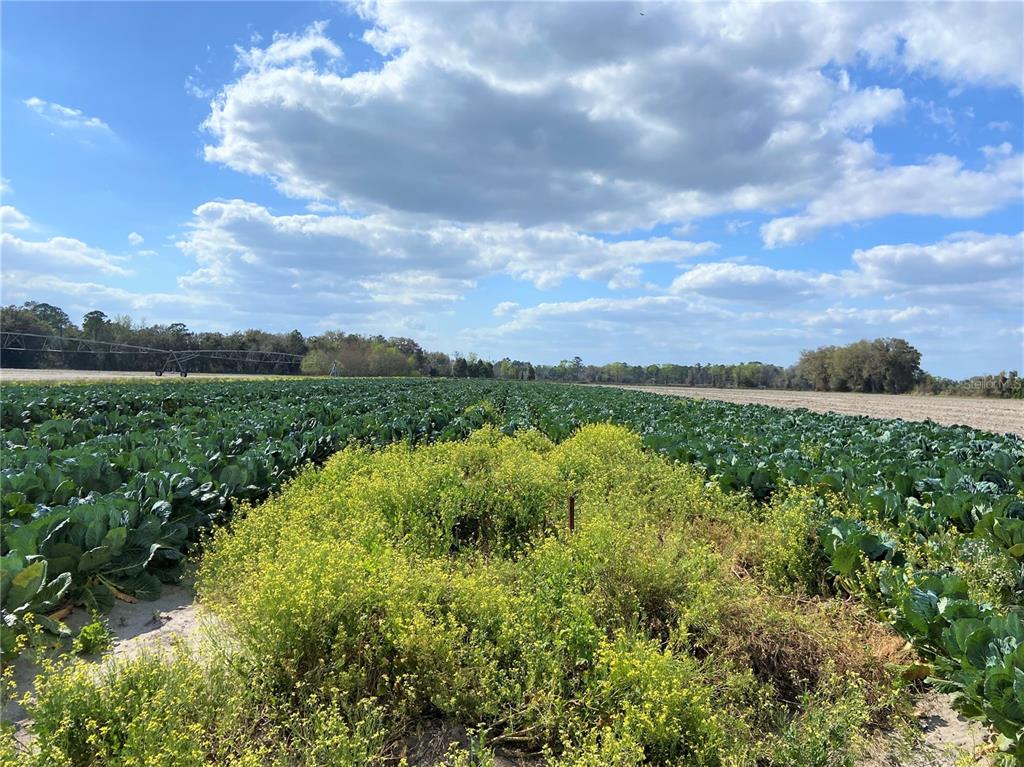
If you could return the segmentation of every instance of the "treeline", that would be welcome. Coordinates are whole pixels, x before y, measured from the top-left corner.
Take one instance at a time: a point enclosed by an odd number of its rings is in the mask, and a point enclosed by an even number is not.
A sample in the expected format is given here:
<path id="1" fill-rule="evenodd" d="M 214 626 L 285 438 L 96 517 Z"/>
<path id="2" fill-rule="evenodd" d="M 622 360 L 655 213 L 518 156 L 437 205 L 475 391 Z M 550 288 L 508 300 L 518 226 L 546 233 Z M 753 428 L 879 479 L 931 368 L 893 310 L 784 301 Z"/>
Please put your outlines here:
<path id="1" fill-rule="evenodd" d="M 1024 398 L 1024 381 L 1016 371 L 1005 371 L 998 374 L 976 376 L 960 381 L 931 375 L 920 368 L 920 353 L 903 339 L 877 339 L 873 341 L 860 341 L 842 347 L 830 346 L 803 352 L 793 371 L 817 391 L 849 391 L 871 393 L 901 393 L 912 392 L 920 394 L 1006 398 Z"/>
<path id="2" fill-rule="evenodd" d="M 505 359 L 497 363 L 482 359 L 473 354 L 451 356 L 442 352 L 423 350 L 415 340 L 400 337 L 366 336 L 330 330 L 323 335 L 307 338 L 307 352 L 301 364 L 301 373 L 311 375 L 368 376 L 435 376 L 469 378 L 502 378 L 528 380 L 534 380 L 533 366 L 529 363 Z"/>
<path id="3" fill-rule="evenodd" d="M 465 356 L 426 351 L 413 338 L 370 336 L 332 331 L 306 338 L 298 329 L 287 333 L 271 333 L 254 329 L 229 333 L 191 331 L 184 323 L 146 325 L 125 315 L 110 318 L 100 310 L 89 311 L 76 325 L 65 311 L 51 304 L 29 301 L 20 306 L 0 307 L 0 331 L 51 336 L 179 352 L 200 351 L 274 351 L 301 356 L 301 365 L 262 365 L 257 370 L 242 362 L 197 357 L 187 361 L 189 372 L 227 373 L 246 372 L 300 373 L 313 375 L 366 376 L 446 376 L 488 378 L 501 377 L 534 380 L 533 366 L 527 362 L 505 360 L 495 363 L 470 354 Z M 98 343 L 91 352 L 43 351 L 28 349 L 4 349 L 0 355 L 0 366 L 16 368 L 55 368 L 121 371 L 154 371 L 162 366 L 168 355 L 144 350 L 107 349 Z"/>
<path id="4" fill-rule="evenodd" d="M 1024 398 L 1024 382 L 1015 371 L 957 381 L 928 374 L 920 368 L 920 352 L 903 339 L 884 338 L 804 351 L 795 365 L 788 367 L 759 362 L 732 364 L 654 364 L 645 366 L 616 362 L 598 366 L 585 364 L 578 356 L 551 366 L 507 358 L 491 361 L 472 354 L 463 355 L 424 350 L 414 339 L 328 331 L 321 335 L 305 337 L 301 332 L 271 333 L 254 329 L 229 333 L 194 332 L 181 323 L 145 325 L 123 315 L 111 318 L 99 310 L 88 312 L 77 326 L 60 307 L 32 301 L 0 308 L 0 330 L 60 336 L 182 352 L 201 350 L 252 350 L 281 352 L 302 356 L 301 364 L 246 370 L 244 363 L 200 357 L 188 361 L 188 371 L 217 373 L 236 372 L 271 372 L 350 376 L 432 376 L 705 387 L 809 390 L 840 392 L 949 394 L 973 396 Z M 24 350 L 3 350 L 0 365 L 11 367 L 117 370 L 158 370 L 167 355 L 143 351 L 102 351 L 98 353 L 65 353 Z"/>
<path id="5" fill-rule="evenodd" d="M 306 338 L 297 330 L 288 333 L 271 333 L 253 329 L 228 333 L 191 331 L 182 323 L 145 325 L 125 315 L 110 318 L 102 311 L 89 311 L 77 326 L 61 308 L 48 304 L 29 301 L 21 306 L 0 307 L 0 331 L 61 336 L 67 339 L 78 339 L 181 352 L 207 350 L 271 351 L 302 355 L 308 352 Z M 6 349 L 1 352 L 0 364 L 4 367 L 131 371 L 147 371 L 159 369 L 168 355 L 141 350 L 113 350 L 96 343 L 96 352 L 66 352 Z M 250 372 L 239 362 L 196 357 L 188 362 L 188 371 L 217 373 Z M 296 368 L 282 366 L 276 369 L 264 368 L 259 372 L 297 372 Z"/>
<path id="6" fill-rule="evenodd" d="M 793 369 L 760 362 L 733 364 L 697 364 L 691 365 L 669 364 L 654 364 L 643 366 L 617 362 L 599 366 L 585 365 L 578 356 L 570 360 L 565 360 L 554 366 L 536 366 L 537 379 L 552 381 L 593 383 L 609 383 L 727 388 L 809 388 L 796 379 Z"/>
<path id="7" fill-rule="evenodd" d="M 1005 371 L 998 374 L 975 376 L 961 381 L 924 374 L 915 386 L 914 392 L 921 394 L 933 394 L 958 396 L 1007 398 L 1024 399 L 1024 378 L 1019 375 L 1017 371 Z"/>

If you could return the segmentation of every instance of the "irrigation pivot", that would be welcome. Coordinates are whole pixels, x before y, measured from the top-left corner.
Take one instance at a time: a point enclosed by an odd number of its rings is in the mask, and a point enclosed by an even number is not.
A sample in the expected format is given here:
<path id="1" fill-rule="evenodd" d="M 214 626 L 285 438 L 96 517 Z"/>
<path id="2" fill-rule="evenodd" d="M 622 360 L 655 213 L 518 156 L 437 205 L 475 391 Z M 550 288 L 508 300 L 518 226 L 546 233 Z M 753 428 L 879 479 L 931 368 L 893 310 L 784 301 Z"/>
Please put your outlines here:
<path id="1" fill-rule="evenodd" d="M 0 351 L 73 354 L 112 355 L 145 355 L 152 358 L 154 371 L 157 376 L 176 371 L 184 378 L 188 375 L 187 363 L 196 359 L 215 360 L 260 366 L 289 367 L 299 365 L 302 355 L 274 351 L 248 350 L 199 349 L 173 350 L 117 343 L 80 337 L 68 337 L 16 332 L 0 331 Z"/>

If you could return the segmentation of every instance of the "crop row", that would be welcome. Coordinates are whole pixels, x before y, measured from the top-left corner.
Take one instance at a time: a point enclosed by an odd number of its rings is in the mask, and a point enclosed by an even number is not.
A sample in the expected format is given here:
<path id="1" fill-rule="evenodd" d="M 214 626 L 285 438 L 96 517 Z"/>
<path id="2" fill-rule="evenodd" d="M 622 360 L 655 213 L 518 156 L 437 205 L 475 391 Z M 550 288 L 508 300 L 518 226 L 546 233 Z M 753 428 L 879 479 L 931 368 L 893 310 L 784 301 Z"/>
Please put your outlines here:
<path id="1" fill-rule="evenodd" d="M 1024 723 L 1024 638 L 1017 620 L 1024 584 L 1024 442 L 1018 436 L 982 434 L 968 428 L 679 399 L 610 389 L 508 382 L 503 381 L 351 380 L 7 387 L 0 403 L 3 449 L 0 465 L 3 546 L 2 573 L 4 618 L 10 629 L 31 612 L 46 625 L 44 613 L 71 598 L 102 609 L 121 591 L 145 598 L 157 595 L 161 582 L 177 579 L 185 550 L 200 530 L 229 513 L 234 503 L 259 499 L 279 486 L 307 462 L 320 462 L 349 442 L 380 445 L 399 440 L 419 442 L 462 438 L 486 422 L 510 432 L 533 427 L 560 441 L 584 423 L 612 421 L 639 432 L 648 446 L 682 462 L 698 464 L 726 490 L 746 490 L 761 501 L 786 484 L 804 485 L 843 495 L 862 518 L 834 520 L 822 530 L 823 551 L 841 582 L 870 569 L 874 579 L 857 578 L 858 588 L 886 604 L 898 626 L 960 686 L 965 707 L 974 714 L 990 700 L 1006 701 L 981 714 L 1005 734 Z M 935 571 L 914 551 L 949 539 L 979 545 L 1006 565 L 1009 579 L 989 601 L 965 594 L 953 569 Z M 973 606 L 947 609 L 957 599 Z"/>

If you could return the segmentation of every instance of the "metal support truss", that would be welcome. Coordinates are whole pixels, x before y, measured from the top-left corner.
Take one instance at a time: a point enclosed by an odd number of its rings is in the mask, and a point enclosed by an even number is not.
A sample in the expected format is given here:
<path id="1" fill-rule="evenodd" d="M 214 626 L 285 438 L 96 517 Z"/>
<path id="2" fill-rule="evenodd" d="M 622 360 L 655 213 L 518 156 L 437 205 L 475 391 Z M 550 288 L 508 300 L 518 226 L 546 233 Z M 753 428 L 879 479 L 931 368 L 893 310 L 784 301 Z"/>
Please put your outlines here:
<path id="1" fill-rule="evenodd" d="M 206 359 L 253 365 L 267 365 L 288 367 L 298 365 L 303 356 L 283 352 L 252 350 L 227 350 L 213 349 L 171 350 L 117 343 L 77 337 L 67 337 L 14 332 L 0 331 L 0 350 L 79 354 L 112 354 L 153 355 L 155 374 L 160 377 L 166 372 L 176 370 L 182 378 L 188 375 L 187 362 L 197 359 Z"/>

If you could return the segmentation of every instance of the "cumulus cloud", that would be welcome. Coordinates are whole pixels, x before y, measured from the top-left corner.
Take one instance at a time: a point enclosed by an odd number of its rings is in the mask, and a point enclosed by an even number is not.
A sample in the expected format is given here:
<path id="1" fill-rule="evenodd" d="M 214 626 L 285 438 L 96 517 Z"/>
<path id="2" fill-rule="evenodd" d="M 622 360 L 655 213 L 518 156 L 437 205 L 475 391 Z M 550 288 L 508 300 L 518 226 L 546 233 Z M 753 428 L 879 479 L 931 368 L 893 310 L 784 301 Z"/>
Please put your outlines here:
<path id="1" fill-rule="evenodd" d="M 9 205 L 0 206 L 0 229 L 7 231 L 12 230 L 26 229 L 31 227 L 31 222 L 29 218 L 14 207 Z"/>
<path id="2" fill-rule="evenodd" d="M 888 122 L 905 107 L 905 97 L 901 89 L 887 89 L 873 86 L 864 90 L 856 91 L 837 99 L 826 123 L 846 132 L 851 129 L 863 132 L 869 132 L 877 125 Z"/>
<path id="3" fill-rule="evenodd" d="M 153 322 L 181 322 L 206 329 L 226 331 L 236 329 L 237 317 L 214 296 L 196 295 L 179 292 L 135 291 L 87 279 L 72 279 L 54 274 L 43 274 L 33 271 L 7 269 L 5 263 L 4 273 L 4 302 L 18 303 L 28 300 L 42 301 L 60 306 L 72 316 L 80 315 L 100 307 L 110 316 L 125 313 L 137 317 L 144 317 Z"/>
<path id="4" fill-rule="evenodd" d="M 234 47 L 238 56 L 236 67 L 249 70 L 260 71 L 289 64 L 311 65 L 314 56 L 319 54 L 329 61 L 336 61 L 344 57 L 340 47 L 325 34 L 327 21 L 319 21 L 310 25 L 303 33 L 295 34 L 275 33 L 272 41 L 266 48 L 252 47 L 246 50 L 240 46 Z M 251 42 L 256 43 L 261 41 L 261 37 L 254 35 Z"/>
<path id="5" fill-rule="evenodd" d="M 473 226 L 385 214 L 361 217 L 311 214 L 276 216 L 262 206 L 240 200 L 208 202 L 197 208 L 188 232 L 178 244 L 184 252 L 194 257 L 200 267 L 180 281 L 187 286 L 212 286 L 247 296 L 270 289 L 277 291 L 293 286 L 317 285 L 320 292 L 352 300 L 383 300 L 390 295 L 399 303 L 410 303 L 418 293 L 423 299 L 456 300 L 483 278 L 501 273 L 530 282 L 541 289 L 554 287 L 569 276 L 614 285 L 634 280 L 638 264 L 680 262 L 715 252 L 715 243 L 659 238 L 610 242 L 566 228 L 526 228 L 503 224 Z"/>
<path id="6" fill-rule="evenodd" d="M 509 301 L 503 301 L 496 306 L 493 311 L 494 316 L 499 317 L 505 317 L 515 312 L 519 308 L 519 304 L 517 302 Z"/>
<path id="7" fill-rule="evenodd" d="M 797 317 L 798 322 L 806 326 L 815 327 L 828 326 L 850 328 L 865 325 L 874 326 L 883 325 L 894 326 L 905 325 L 910 322 L 926 318 L 939 316 L 943 313 L 938 309 L 915 306 L 896 309 L 839 307 L 830 307 L 819 313 L 810 313 Z"/>
<path id="8" fill-rule="evenodd" d="M 766 303 L 787 303 L 818 298 L 840 281 L 836 275 L 816 275 L 796 270 L 775 269 L 764 266 L 723 262 L 701 264 L 694 267 L 675 279 L 669 289 L 676 294 L 696 293 L 704 296 L 735 301 Z"/>
<path id="9" fill-rule="evenodd" d="M 44 100 L 37 97 L 30 97 L 23 102 L 26 106 L 49 122 L 63 128 L 81 130 L 98 134 L 112 134 L 110 127 L 101 118 L 88 116 L 80 110 Z"/>
<path id="10" fill-rule="evenodd" d="M 900 9 L 899 17 L 873 24 L 865 33 L 865 50 L 878 61 L 895 63 L 909 71 L 936 75 L 952 82 L 1014 87 L 1020 90 L 1024 85 L 1024 46 L 1020 32 L 1024 24 L 1024 6 L 1018 3 L 972 3 L 916 3 Z"/>
<path id="11" fill-rule="evenodd" d="M 985 283 L 1006 278 L 1024 279 L 1024 234 L 1008 235 L 985 235 L 972 232 L 954 234 L 940 242 L 929 244 L 908 243 L 896 245 L 882 245 L 854 252 L 852 258 L 865 278 L 881 286 L 960 285 L 971 283 Z"/>
<path id="12" fill-rule="evenodd" d="M 523 331 L 543 329 L 547 332 L 555 331 L 552 337 L 564 337 L 564 332 L 599 331 L 613 331 L 617 333 L 625 326 L 631 326 L 634 332 L 650 333 L 655 327 L 679 321 L 685 317 L 722 317 L 724 313 L 718 310 L 699 311 L 695 304 L 679 296 L 660 295 L 631 298 L 591 298 L 575 301 L 544 302 L 531 307 L 520 307 L 509 313 L 507 321 L 489 331 L 478 332 L 478 337 L 512 335 Z"/>
<path id="13" fill-rule="evenodd" d="M 270 45 L 238 51 L 239 76 L 219 92 L 205 125 L 212 139 L 204 149 L 207 160 L 269 178 L 286 194 L 310 200 L 338 202 L 351 211 L 426 214 L 450 221 L 617 231 L 700 217 L 723 211 L 795 205 L 841 193 L 868 171 L 831 163 L 851 137 L 862 137 L 903 110 L 905 99 L 900 89 L 861 88 L 823 74 L 829 63 L 861 61 L 966 82 L 1000 85 L 1019 81 L 1019 8 L 987 6 L 977 14 L 941 5 L 658 5 L 641 17 L 633 4 L 604 3 L 588 6 L 584 14 L 574 4 L 387 4 L 358 6 L 371 28 L 364 37 L 385 59 L 378 70 L 343 73 L 342 52 L 321 22 L 296 35 L 278 35 Z M 979 36 L 954 45 L 939 33 L 943 20 L 970 25 Z M 930 199 L 920 207 L 941 211 L 944 190 L 923 186 L 916 195 Z M 880 186 L 918 170 L 874 167 Z M 823 215 L 799 229 L 808 235 L 833 222 Z M 878 205 L 875 215 L 901 212 Z M 976 171 L 983 182 L 997 170 Z"/>
<path id="14" fill-rule="evenodd" d="M 459 300 L 475 284 L 472 280 L 447 278 L 422 270 L 410 271 L 379 275 L 375 277 L 360 280 L 358 284 L 366 291 L 370 300 L 382 304 L 409 306 L 425 304 L 432 306 Z"/>
<path id="15" fill-rule="evenodd" d="M 33 243 L 4 234 L 5 284 L 81 299 L 86 284 L 113 307 L 170 306 L 170 295 L 199 316 L 210 306 L 224 322 L 407 332 L 428 341 L 442 318 L 473 307 L 459 302 L 487 280 L 508 276 L 547 292 L 569 280 L 602 295 L 584 300 L 502 301 L 493 309 L 495 328 L 471 328 L 462 339 L 483 343 L 478 352 L 560 359 L 570 342 L 588 357 L 644 359 L 793 358 L 795 348 L 854 333 L 912 331 L 927 343 L 940 323 L 963 329 L 995 316 L 991 337 L 1020 321 L 1021 236 L 965 233 L 929 243 L 877 244 L 854 252 L 848 270 L 819 271 L 757 264 L 758 256 L 691 239 L 699 220 L 720 214 L 729 235 L 759 224 L 768 248 L 809 240 L 830 228 L 902 214 L 958 219 L 950 229 L 991 228 L 962 222 L 1021 202 L 1021 154 L 1001 135 L 969 156 L 888 157 L 871 142 L 889 140 L 881 125 L 932 119 L 955 131 L 964 111 L 918 97 L 972 86 L 1021 89 L 1020 4 L 658 4 L 648 7 L 615 3 L 388 3 L 355 5 L 381 62 L 366 71 L 350 70 L 339 36 L 324 22 L 236 49 L 237 66 L 229 81 L 209 93 L 198 69 L 185 87 L 210 101 L 204 155 L 207 161 L 270 180 L 303 213 L 284 215 L 243 200 L 213 200 L 196 208 L 177 245 L 195 263 L 173 292 L 146 294 L 96 286 L 97 274 L 124 275 L 124 260 L 68 237 Z M 34 97 L 25 104 L 50 122 L 93 136 L 111 132 L 101 119 Z M 4 207 L 4 230 L 16 229 L 21 213 Z M 939 78 L 944 88 L 921 88 L 922 78 Z M 990 131 L 1009 131 L 1016 123 L 992 121 Z M 145 244 L 133 231 L 132 248 Z"/>
<path id="16" fill-rule="evenodd" d="M 961 218 L 981 216 L 1021 197 L 1022 175 L 1022 155 L 1002 156 L 982 170 L 967 169 L 962 160 L 946 155 L 937 155 L 924 164 L 875 168 L 861 163 L 851 164 L 841 181 L 811 203 L 798 215 L 772 219 L 760 229 L 765 246 L 772 247 L 808 240 L 825 227 L 875 219 L 894 214 L 933 215 Z"/>
<path id="17" fill-rule="evenodd" d="M 648 364 L 653 361 L 704 362 L 720 359 L 725 348 L 748 359 L 765 359 L 789 354 L 793 344 L 790 323 L 783 332 L 777 326 L 693 297 L 674 295 L 648 295 L 631 298 L 590 298 L 581 300 L 545 302 L 529 307 L 521 307 L 506 316 L 501 324 L 490 328 L 474 328 L 463 333 L 464 341 L 485 353 L 529 359 L 555 360 L 578 353 L 587 361 L 623 360 L 636 364 Z M 811 335 L 808 331 L 796 328 L 796 336 Z"/>
<path id="18" fill-rule="evenodd" d="M 560 340 L 571 338 L 573 347 L 587 359 L 624 359 L 636 363 L 653 361 L 715 361 L 722 349 L 729 349 L 729 359 L 763 359 L 789 364 L 802 348 L 878 336 L 895 335 L 909 338 L 933 361 L 954 375 L 974 373 L 986 367 L 984 360 L 998 359 L 1013 366 L 1015 353 L 1007 348 L 1005 337 L 1017 331 L 1024 306 L 1024 235 L 988 235 L 966 231 L 933 243 L 886 245 L 854 251 L 851 270 L 820 273 L 722 261 L 697 264 L 678 277 L 664 295 L 543 302 L 531 307 L 502 303 L 494 312 L 500 323 L 490 328 L 476 328 L 466 337 L 502 354 L 524 353 L 532 347 L 563 355 L 557 348 Z M 948 353 L 949 342 L 969 339 L 960 357 Z"/>
<path id="19" fill-rule="evenodd" d="M 858 272 L 846 275 L 846 286 L 850 294 L 859 297 L 884 296 L 889 300 L 903 299 L 925 304 L 943 306 L 957 305 L 971 310 L 979 322 L 986 322 L 982 315 L 1020 317 L 1024 309 L 1024 234 L 1008 235 L 993 235 L 965 232 L 952 235 L 939 242 L 927 244 L 911 243 L 878 246 L 855 251 L 852 257 Z"/>
<path id="20" fill-rule="evenodd" d="M 129 233 L 128 238 L 129 243 L 134 247 L 136 247 L 144 243 L 144 238 L 139 233 L 132 231 L 134 232 Z"/>
<path id="21" fill-rule="evenodd" d="M 130 275 L 129 270 L 120 265 L 125 259 L 110 254 L 101 249 L 92 247 L 76 239 L 65 237 L 56 237 L 43 241 L 27 241 L 5 232 L 0 237 L 0 250 L 3 256 L 3 266 L 5 270 L 42 271 L 53 270 L 62 275 L 71 273 L 90 274 L 97 272 L 108 275 Z"/>

